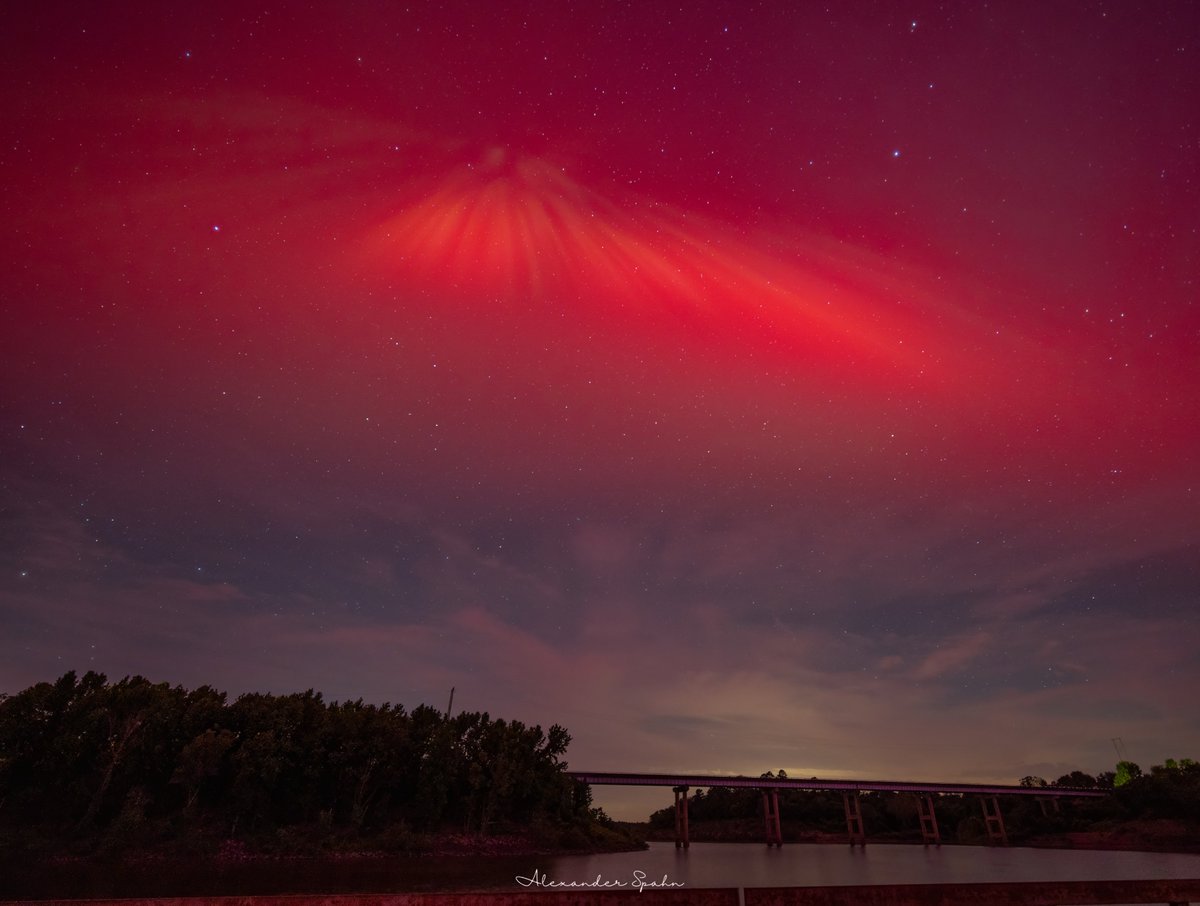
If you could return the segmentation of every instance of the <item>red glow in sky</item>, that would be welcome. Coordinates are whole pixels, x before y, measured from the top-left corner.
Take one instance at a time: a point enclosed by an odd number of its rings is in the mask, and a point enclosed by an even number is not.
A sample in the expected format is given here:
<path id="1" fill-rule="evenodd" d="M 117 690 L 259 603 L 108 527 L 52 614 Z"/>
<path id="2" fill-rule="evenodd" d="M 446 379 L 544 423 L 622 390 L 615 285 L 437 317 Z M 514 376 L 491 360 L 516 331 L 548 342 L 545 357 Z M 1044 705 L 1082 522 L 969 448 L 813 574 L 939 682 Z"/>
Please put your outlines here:
<path id="1" fill-rule="evenodd" d="M 453 684 L 462 706 L 572 730 L 571 766 L 599 770 L 788 772 L 1004 780 L 1110 767 L 1113 735 L 1142 763 L 1196 754 L 1200 738 L 1183 691 L 1196 685 L 1200 316 L 1196 313 L 1199 105 L 1194 12 L 1181 7 L 903 10 L 705 3 L 687 12 L 605 1 L 586 7 L 459 3 L 319 9 L 130 6 L 121 16 L 68 2 L 21 10 L 4 36 L 3 331 L 0 341 L 0 480 L 5 492 L 0 691 L 85 668 L 240 691 L 321 688 L 328 696 L 438 704 Z"/>

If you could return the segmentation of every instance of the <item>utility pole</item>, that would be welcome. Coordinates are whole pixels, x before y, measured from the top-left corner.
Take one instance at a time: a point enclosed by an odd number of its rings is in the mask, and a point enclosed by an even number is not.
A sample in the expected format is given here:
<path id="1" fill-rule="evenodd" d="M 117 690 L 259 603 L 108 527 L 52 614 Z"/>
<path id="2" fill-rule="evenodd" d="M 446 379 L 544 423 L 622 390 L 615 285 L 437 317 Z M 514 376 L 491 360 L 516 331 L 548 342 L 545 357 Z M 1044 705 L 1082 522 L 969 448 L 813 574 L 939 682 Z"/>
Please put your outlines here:
<path id="1" fill-rule="evenodd" d="M 452 714 L 453 701 L 455 690 L 453 686 L 450 691 L 449 703 L 446 714 L 446 718 L 449 719 Z"/>
<path id="2" fill-rule="evenodd" d="M 1128 761 L 1128 758 L 1123 741 L 1122 737 L 1113 737 L 1112 741 L 1115 750 L 1118 757 L 1118 761 Z"/>

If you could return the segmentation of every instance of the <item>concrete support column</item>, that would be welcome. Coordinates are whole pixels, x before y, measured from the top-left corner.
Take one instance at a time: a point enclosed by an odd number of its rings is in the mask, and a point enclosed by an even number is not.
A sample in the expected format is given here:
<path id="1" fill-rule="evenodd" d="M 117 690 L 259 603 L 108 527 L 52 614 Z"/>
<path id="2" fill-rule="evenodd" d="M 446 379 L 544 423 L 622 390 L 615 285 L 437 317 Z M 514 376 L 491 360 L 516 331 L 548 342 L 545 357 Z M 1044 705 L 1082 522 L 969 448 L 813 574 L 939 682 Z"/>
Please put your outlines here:
<path id="1" fill-rule="evenodd" d="M 689 786 L 679 786 L 673 788 L 675 799 L 675 848 L 689 849 L 688 810 L 688 804 L 687 795 L 689 790 Z"/>
<path id="2" fill-rule="evenodd" d="M 1061 811 L 1060 806 L 1060 800 L 1056 797 L 1052 798 L 1046 797 L 1038 797 L 1037 800 L 1040 806 L 1043 817 L 1049 817 L 1051 812 L 1058 815 Z"/>
<path id="3" fill-rule="evenodd" d="M 1008 841 L 1005 827 L 997 796 L 980 798 L 985 825 L 989 838 L 989 842 L 1007 845 Z"/>
<path id="4" fill-rule="evenodd" d="M 778 789 L 762 790 L 766 838 L 767 846 L 781 847 L 782 841 L 778 794 Z"/>
<path id="5" fill-rule="evenodd" d="M 918 794 L 917 798 L 918 806 L 918 812 L 923 840 L 926 845 L 931 844 L 940 846 L 940 833 L 934 809 L 932 794 Z"/>
<path id="6" fill-rule="evenodd" d="M 843 799 L 849 842 L 851 846 L 858 845 L 865 846 L 866 840 L 858 793 L 843 792 Z"/>

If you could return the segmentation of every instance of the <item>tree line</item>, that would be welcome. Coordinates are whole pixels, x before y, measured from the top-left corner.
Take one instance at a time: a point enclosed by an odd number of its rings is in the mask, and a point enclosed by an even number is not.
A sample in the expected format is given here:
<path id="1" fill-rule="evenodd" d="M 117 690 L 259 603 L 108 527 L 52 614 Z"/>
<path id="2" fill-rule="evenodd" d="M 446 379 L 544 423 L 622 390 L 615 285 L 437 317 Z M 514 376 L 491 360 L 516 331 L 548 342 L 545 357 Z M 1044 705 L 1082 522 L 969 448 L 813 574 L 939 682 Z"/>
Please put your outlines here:
<path id="1" fill-rule="evenodd" d="M 71 841 L 79 849 L 105 842 L 144 844 L 158 840 L 207 837 L 273 841 L 283 848 L 316 841 L 368 839 L 385 848 L 419 847 L 423 835 L 448 832 L 488 835 L 534 830 L 583 847 L 604 815 L 591 807 L 590 790 L 565 774 L 569 733 L 559 725 L 543 728 L 472 711 L 449 716 L 428 706 L 372 705 L 362 701 L 326 702 L 318 691 L 286 695 L 244 694 L 232 701 L 209 685 L 190 690 L 137 676 L 110 683 L 103 674 L 68 672 L 54 682 L 42 682 L 0 700 L 0 831 L 12 841 L 34 835 L 46 841 Z"/>

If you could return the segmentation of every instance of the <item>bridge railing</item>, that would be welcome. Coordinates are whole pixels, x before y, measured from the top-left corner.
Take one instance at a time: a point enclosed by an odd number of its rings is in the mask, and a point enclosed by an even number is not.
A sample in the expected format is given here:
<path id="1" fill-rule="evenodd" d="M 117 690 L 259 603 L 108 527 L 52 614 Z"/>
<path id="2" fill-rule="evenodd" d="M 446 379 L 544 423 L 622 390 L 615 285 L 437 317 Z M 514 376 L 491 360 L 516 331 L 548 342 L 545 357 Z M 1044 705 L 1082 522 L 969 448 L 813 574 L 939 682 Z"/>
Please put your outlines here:
<path id="1" fill-rule="evenodd" d="M 959 783 L 928 781 L 749 777 L 743 776 L 569 771 L 568 776 L 592 785 L 719 787 L 765 789 L 792 789 L 814 791 L 880 791 L 926 793 L 952 793 L 986 795 L 1007 795 L 1045 797 L 1103 797 L 1109 795 L 1109 791 L 1054 786 L 1030 787 L 1016 785 Z"/>

